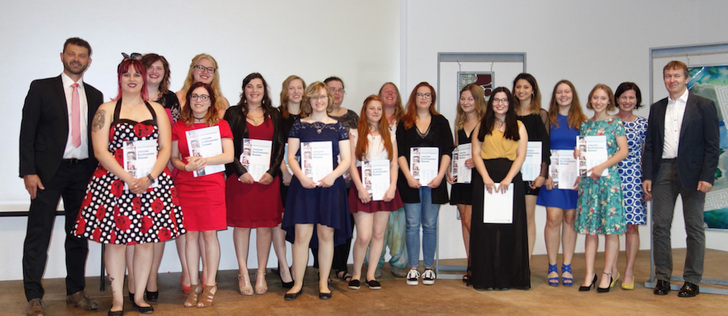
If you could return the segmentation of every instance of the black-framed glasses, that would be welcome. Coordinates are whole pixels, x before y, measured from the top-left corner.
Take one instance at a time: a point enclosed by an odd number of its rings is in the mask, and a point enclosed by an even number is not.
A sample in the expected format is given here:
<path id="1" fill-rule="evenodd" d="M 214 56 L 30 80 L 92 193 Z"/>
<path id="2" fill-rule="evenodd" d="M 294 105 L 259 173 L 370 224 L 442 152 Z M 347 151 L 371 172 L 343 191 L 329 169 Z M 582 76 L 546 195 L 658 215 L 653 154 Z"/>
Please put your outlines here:
<path id="1" fill-rule="evenodd" d="M 207 67 L 200 65 L 196 65 L 192 67 L 202 72 L 215 73 L 216 69 L 216 68 L 211 67 Z"/>
<path id="2" fill-rule="evenodd" d="M 420 98 L 429 99 L 432 97 L 432 94 L 428 93 L 418 93 L 417 92 L 416 97 Z"/>
<path id="3" fill-rule="evenodd" d="M 202 95 L 192 94 L 190 97 L 191 100 L 194 101 L 199 100 L 204 102 L 210 100 L 210 96 L 208 95 Z"/>

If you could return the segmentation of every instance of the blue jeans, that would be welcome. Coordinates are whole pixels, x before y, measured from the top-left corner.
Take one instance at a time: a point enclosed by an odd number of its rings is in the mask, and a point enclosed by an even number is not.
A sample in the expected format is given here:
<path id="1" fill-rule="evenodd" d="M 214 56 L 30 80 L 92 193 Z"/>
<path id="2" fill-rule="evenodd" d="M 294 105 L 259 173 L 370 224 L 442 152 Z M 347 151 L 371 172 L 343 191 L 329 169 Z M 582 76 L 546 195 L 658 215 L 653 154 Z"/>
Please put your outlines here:
<path id="1" fill-rule="evenodd" d="M 433 267 L 434 256 L 437 244 L 437 224 L 440 205 L 431 203 L 431 188 L 425 187 L 419 189 L 421 203 L 404 203 L 405 214 L 406 218 L 406 245 L 410 267 L 418 267 L 419 263 L 420 241 L 420 225 L 422 228 L 422 249 L 424 266 L 427 268 Z"/>

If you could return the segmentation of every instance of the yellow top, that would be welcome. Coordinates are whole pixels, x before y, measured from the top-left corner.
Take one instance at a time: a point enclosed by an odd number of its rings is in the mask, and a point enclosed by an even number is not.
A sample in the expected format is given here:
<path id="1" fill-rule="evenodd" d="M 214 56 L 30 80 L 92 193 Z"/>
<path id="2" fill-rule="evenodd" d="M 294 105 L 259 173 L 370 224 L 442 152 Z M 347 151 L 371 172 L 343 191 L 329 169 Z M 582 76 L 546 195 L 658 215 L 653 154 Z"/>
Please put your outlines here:
<path id="1" fill-rule="evenodd" d="M 517 149 L 519 144 L 519 141 L 504 138 L 504 133 L 495 128 L 494 127 L 491 134 L 485 136 L 482 144 L 481 153 L 481 158 L 484 159 L 506 158 L 515 162 Z M 520 130 L 522 123 L 519 119 L 518 124 Z"/>

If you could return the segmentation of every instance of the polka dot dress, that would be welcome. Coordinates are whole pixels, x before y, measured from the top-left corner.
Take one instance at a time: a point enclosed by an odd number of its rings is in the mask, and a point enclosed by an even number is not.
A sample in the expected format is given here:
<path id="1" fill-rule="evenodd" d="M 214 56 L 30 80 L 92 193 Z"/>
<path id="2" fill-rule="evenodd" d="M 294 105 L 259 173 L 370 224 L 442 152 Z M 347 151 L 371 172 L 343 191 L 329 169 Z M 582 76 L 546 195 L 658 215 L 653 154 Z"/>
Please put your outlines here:
<path id="1" fill-rule="evenodd" d="M 164 241 L 175 238 L 185 233 L 179 199 L 168 168 L 156 178 L 157 186 L 149 189 L 143 194 L 134 194 L 124 188 L 124 182 L 99 164 L 91 179 L 75 225 L 75 234 L 102 243 L 131 245 L 135 244 Z M 148 103 L 146 104 L 153 116 L 152 120 L 137 122 L 126 119 L 118 119 L 121 106 L 119 99 L 114 112 L 114 118 L 110 130 L 109 149 L 119 164 L 123 166 L 123 141 L 129 141 L 158 139 L 159 135 L 154 111 Z"/>
<path id="2" fill-rule="evenodd" d="M 622 189 L 624 197 L 625 217 L 627 225 L 646 225 L 646 210 L 642 185 L 642 181 L 641 158 L 646 135 L 647 121 L 645 118 L 639 117 L 632 121 L 623 121 L 623 126 L 625 127 L 628 144 L 629 153 L 628 157 L 618 164 L 618 169 L 622 183 Z"/>

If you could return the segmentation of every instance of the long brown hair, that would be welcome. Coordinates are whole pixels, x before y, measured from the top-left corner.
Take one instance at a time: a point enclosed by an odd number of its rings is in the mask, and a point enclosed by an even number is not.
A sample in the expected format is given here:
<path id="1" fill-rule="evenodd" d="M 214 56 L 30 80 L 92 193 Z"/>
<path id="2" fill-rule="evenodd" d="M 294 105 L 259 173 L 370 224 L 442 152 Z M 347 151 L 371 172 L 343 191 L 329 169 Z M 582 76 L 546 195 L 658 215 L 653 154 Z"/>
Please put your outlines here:
<path id="1" fill-rule="evenodd" d="M 519 80 L 523 80 L 527 81 L 532 88 L 533 92 L 530 100 L 530 104 L 526 105 L 529 113 L 534 114 L 539 114 L 541 109 L 541 95 L 539 87 L 535 78 L 531 74 L 527 73 L 521 73 L 514 78 L 512 92 L 515 95 L 516 85 Z M 516 96 L 515 98 L 516 106 L 521 107 L 520 101 Z M 516 112 L 518 113 L 518 109 Z"/>
<path id="2" fill-rule="evenodd" d="M 286 78 L 282 84 L 282 89 L 280 93 L 280 103 L 279 108 L 282 115 L 283 119 L 288 119 L 289 115 L 288 102 L 289 97 L 288 92 L 288 88 L 290 84 L 293 80 L 300 80 L 302 83 L 302 85 L 305 92 L 306 85 L 305 81 L 297 75 L 291 75 Z M 299 111 L 300 109 L 300 103 L 299 105 Z"/>
<path id="3" fill-rule="evenodd" d="M 485 136 L 491 134 L 494 128 L 496 119 L 493 104 L 497 93 L 505 93 L 508 101 L 508 108 L 505 117 L 505 129 L 503 137 L 510 140 L 518 141 L 520 137 L 517 115 L 515 111 L 515 103 L 513 94 L 505 87 L 496 87 L 493 91 L 488 101 L 484 118 L 481 120 L 481 124 L 477 139 L 482 142 Z"/>
<path id="4" fill-rule="evenodd" d="M 484 89 L 476 84 L 472 83 L 465 86 L 460 92 L 461 97 L 465 91 L 470 91 L 475 101 L 475 110 L 477 114 L 478 120 L 482 119 L 482 118 L 486 111 L 486 103 L 484 95 Z M 456 114 L 455 125 L 455 131 L 462 129 L 467 119 L 467 114 L 463 111 L 459 102 L 458 102 Z"/>
<path id="5" fill-rule="evenodd" d="M 185 98 L 187 106 L 183 107 L 181 111 L 181 121 L 183 121 L 189 126 L 193 125 L 195 121 L 190 104 L 192 94 L 194 90 L 201 87 L 205 89 L 208 93 L 210 98 L 210 106 L 205 116 L 205 122 L 208 127 L 216 125 L 220 120 L 218 112 L 218 108 L 214 106 L 216 99 L 215 92 L 211 85 L 201 82 L 196 82 L 190 86 L 186 94 L 186 98 Z"/>
<path id="6" fill-rule="evenodd" d="M 581 123 L 587 120 L 587 117 L 583 114 L 577 92 L 573 84 L 569 80 L 563 79 L 556 83 L 553 90 L 549 108 L 549 120 L 555 127 L 559 127 L 557 120 L 559 112 L 559 106 L 556 97 L 556 92 L 559 85 L 566 84 L 571 89 L 572 95 L 572 102 L 567 117 L 567 124 L 574 129 L 579 130 Z"/>
<path id="7" fill-rule="evenodd" d="M 360 117 L 357 128 L 358 133 L 358 137 L 355 149 L 355 153 L 356 159 L 361 161 L 367 152 L 368 142 L 368 137 L 370 129 L 366 114 L 367 109 L 370 102 L 376 101 L 381 103 L 381 98 L 377 95 L 370 95 L 364 100 L 360 115 Z M 384 148 L 388 153 L 388 158 L 391 162 L 393 158 L 393 148 L 388 123 L 384 115 L 383 108 L 382 111 L 382 116 L 379 121 L 378 126 L 379 132 L 384 144 Z"/>
<path id="8" fill-rule="evenodd" d="M 412 91 L 408 100 L 406 107 L 406 112 L 403 117 L 405 129 L 409 129 L 415 124 L 417 113 L 416 104 L 416 100 L 417 90 L 421 87 L 427 87 L 431 92 L 431 103 L 429 107 L 429 111 L 432 116 L 439 115 L 439 113 L 435 110 L 435 106 L 437 98 L 435 89 L 428 83 L 423 81 L 416 85 Z"/>

